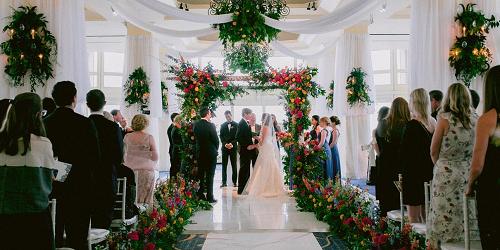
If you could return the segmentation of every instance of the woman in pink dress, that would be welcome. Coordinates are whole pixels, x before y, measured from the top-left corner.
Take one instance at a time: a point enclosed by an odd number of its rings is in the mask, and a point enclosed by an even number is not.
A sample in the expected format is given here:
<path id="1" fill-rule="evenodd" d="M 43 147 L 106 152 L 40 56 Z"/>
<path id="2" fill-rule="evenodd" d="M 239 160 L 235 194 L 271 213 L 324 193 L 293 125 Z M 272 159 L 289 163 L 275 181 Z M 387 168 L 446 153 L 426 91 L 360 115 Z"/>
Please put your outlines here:
<path id="1" fill-rule="evenodd" d="M 134 170 L 137 181 L 137 196 L 136 203 L 141 204 L 147 204 L 152 207 L 153 203 L 153 197 L 156 178 L 155 172 L 158 158 L 158 154 L 153 136 L 143 131 L 149 126 L 149 119 L 144 115 L 140 114 L 134 116 L 132 120 L 132 128 L 134 132 L 127 134 L 124 139 L 125 149 L 125 156 L 124 165 Z"/>

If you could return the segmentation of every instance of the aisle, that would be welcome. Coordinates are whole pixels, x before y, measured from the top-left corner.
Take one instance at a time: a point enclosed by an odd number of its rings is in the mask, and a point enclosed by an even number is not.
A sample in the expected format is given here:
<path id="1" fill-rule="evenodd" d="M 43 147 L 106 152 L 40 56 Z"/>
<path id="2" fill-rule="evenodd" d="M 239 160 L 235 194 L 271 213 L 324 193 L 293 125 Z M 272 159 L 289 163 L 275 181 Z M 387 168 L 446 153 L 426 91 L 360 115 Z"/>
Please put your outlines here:
<path id="1" fill-rule="evenodd" d="M 328 225 L 317 220 L 312 213 L 305 213 L 297 211 L 294 199 L 290 197 L 258 200 L 250 202 L 237 195 L 235 187 L 219 188 L 221 181 L 221 174 L 220 167 L 217 168 L 214 184 L 215 197 L 218 201 L 210 211 L 199 211 L 191 219 L 193 224 L 187 225 L 185 233 L 187 239 L 179 245 L 179 249 L 197 249 L 201 248 L 205 250 L 218 249 L 229 249 L 234 250 L 245 249 L 312 249 L 332 249 L 343 249 L 342 245 L 328 236 Z"/>

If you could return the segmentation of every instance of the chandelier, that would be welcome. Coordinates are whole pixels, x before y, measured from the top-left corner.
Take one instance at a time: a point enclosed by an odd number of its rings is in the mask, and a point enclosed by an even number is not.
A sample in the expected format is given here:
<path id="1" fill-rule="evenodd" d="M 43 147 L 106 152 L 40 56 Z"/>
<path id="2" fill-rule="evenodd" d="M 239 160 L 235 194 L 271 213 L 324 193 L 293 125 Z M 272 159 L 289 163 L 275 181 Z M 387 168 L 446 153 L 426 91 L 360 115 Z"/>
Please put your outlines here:
<path id="1" fill-rule="evenodd" d="M 256 6 L 258 6 L 259 11 L 263 12 L 262 14 L 270 13 L 274 13 L 278 12 L 282 16 L 286 16 L 290 14 L 290 9 L 287 5 L 286 0 L 211 0 L 209 9 L 208 11 L 210 15 L 215 15 L 219 14 L 221 9 L 226 9 L 229 13 L 233 10 L 240 9 L 239 6 L 241 6 L 244 2 L 249 1 L 253 1 Z"/>

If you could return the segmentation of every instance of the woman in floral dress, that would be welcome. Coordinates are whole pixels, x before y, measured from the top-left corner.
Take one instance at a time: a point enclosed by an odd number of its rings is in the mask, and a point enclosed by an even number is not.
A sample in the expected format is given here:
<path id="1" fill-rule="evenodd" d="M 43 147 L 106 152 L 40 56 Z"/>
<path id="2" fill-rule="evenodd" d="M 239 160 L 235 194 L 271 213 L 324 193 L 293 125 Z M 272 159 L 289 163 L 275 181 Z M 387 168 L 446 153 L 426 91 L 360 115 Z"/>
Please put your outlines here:
<path id="1" fill-rule="evenodd" d="M 442 242 L 464 241 L 464 230 L 463 197 L 466 187 L 472 156 L 475 134 L 475 128 L 477 117 L 471 107 L 471 101 L 469 92 L 465 85 L 459 83 L 455 83 L 449 87 L 441 112 L 438 116 L 438 121 L 436 130 L 434 134 L 431 146 L 431 156 L 434 163 L 435 163 L 430 206 L 430 210 L 427 222 L 427 237 L 429 241 L 430 249 L 438 249 Z"/>

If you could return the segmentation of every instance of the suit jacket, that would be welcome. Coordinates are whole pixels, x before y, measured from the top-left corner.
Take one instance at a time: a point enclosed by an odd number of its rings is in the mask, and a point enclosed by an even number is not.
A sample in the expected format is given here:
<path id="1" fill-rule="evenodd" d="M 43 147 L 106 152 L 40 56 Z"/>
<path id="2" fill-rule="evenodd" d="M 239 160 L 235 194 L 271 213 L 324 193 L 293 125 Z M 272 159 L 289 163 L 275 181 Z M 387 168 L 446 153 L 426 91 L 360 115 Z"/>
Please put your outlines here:
<path id="1" fill-rule="evenodd" d="M 172 124 L 168 127 L 167 132 L 169 143 L 169 154 L 171 158 L 172 156 L 173 146 L 172 131 L 174 127 L 174 125 Z"/>
<path id="2" fill-rule="evenodd" d="M 240 154 L 247 154 L 253 151 L 254 150 L 247 150 L 248 146 L 253 144 L 252 137 L 253 137 L 250 126 L 248 124 L 246 120 L 242 119 L 241 120 L 238 125 L 238 129 L 236 137 L 237 141 L 239 145 L 239 150 Z"/>
<path id="3" fill-rule="evenodd" d="M 255 124 L 255 132 L 252 133 L 252 136 L 259 136 L 261 131 L 261 125 L 257 124 Z M 259 140 L 258 139 L 254 139 L 254 144 L 258 144 L 259 142 Z M 251 130 L 251 125 L 250 128 Z"/>
<path id="4" fill-rule="evenodd" d="M 219 140 L 217 134 L 216 128 L 214 124 L 203 119 L 201 119 L 194 124 L 194 132 L 196 140 L 196 155 L 198 159 L 203 160 L 211 160 L 217 157 L 218 153 L 219 144 Z"/>
<path id="5" fill-rule="evenodd" d="M 76 113 L 71 109 L 65 107 L 61 107 L 56 110 L 44 120 L 47 136 L 52 143 L 54 155 L 60 161 L 72 164 L 72 167 L 65 182 L 63 183 L 55 183 L 59 190 L 55 192 L 57 196 L 60 194 L 66 198 L 78 204 L 87 204 L 92 192 L 91 187 L 93 179 L 92 175 L 101 160 L 101 156 L 96 129 L 90 119 Z"/>
<path id="6" fill-rule="evenodd" d="M 220 132 L 221 149 L 224 151 L 232 151 L 226 148 L 225 149 L 225 144 L 232 143 L 233 145 L 233 149 L 231 150 L 236 150 L 237 146 L 237 142 L 236 135 L 238 129 L 238 125 L 236 122 L 232 121 L 233 122 L 225 122 L 221 125 Z M 231 129 L 229 129 L 229 124 L 231 125 Z"/>

